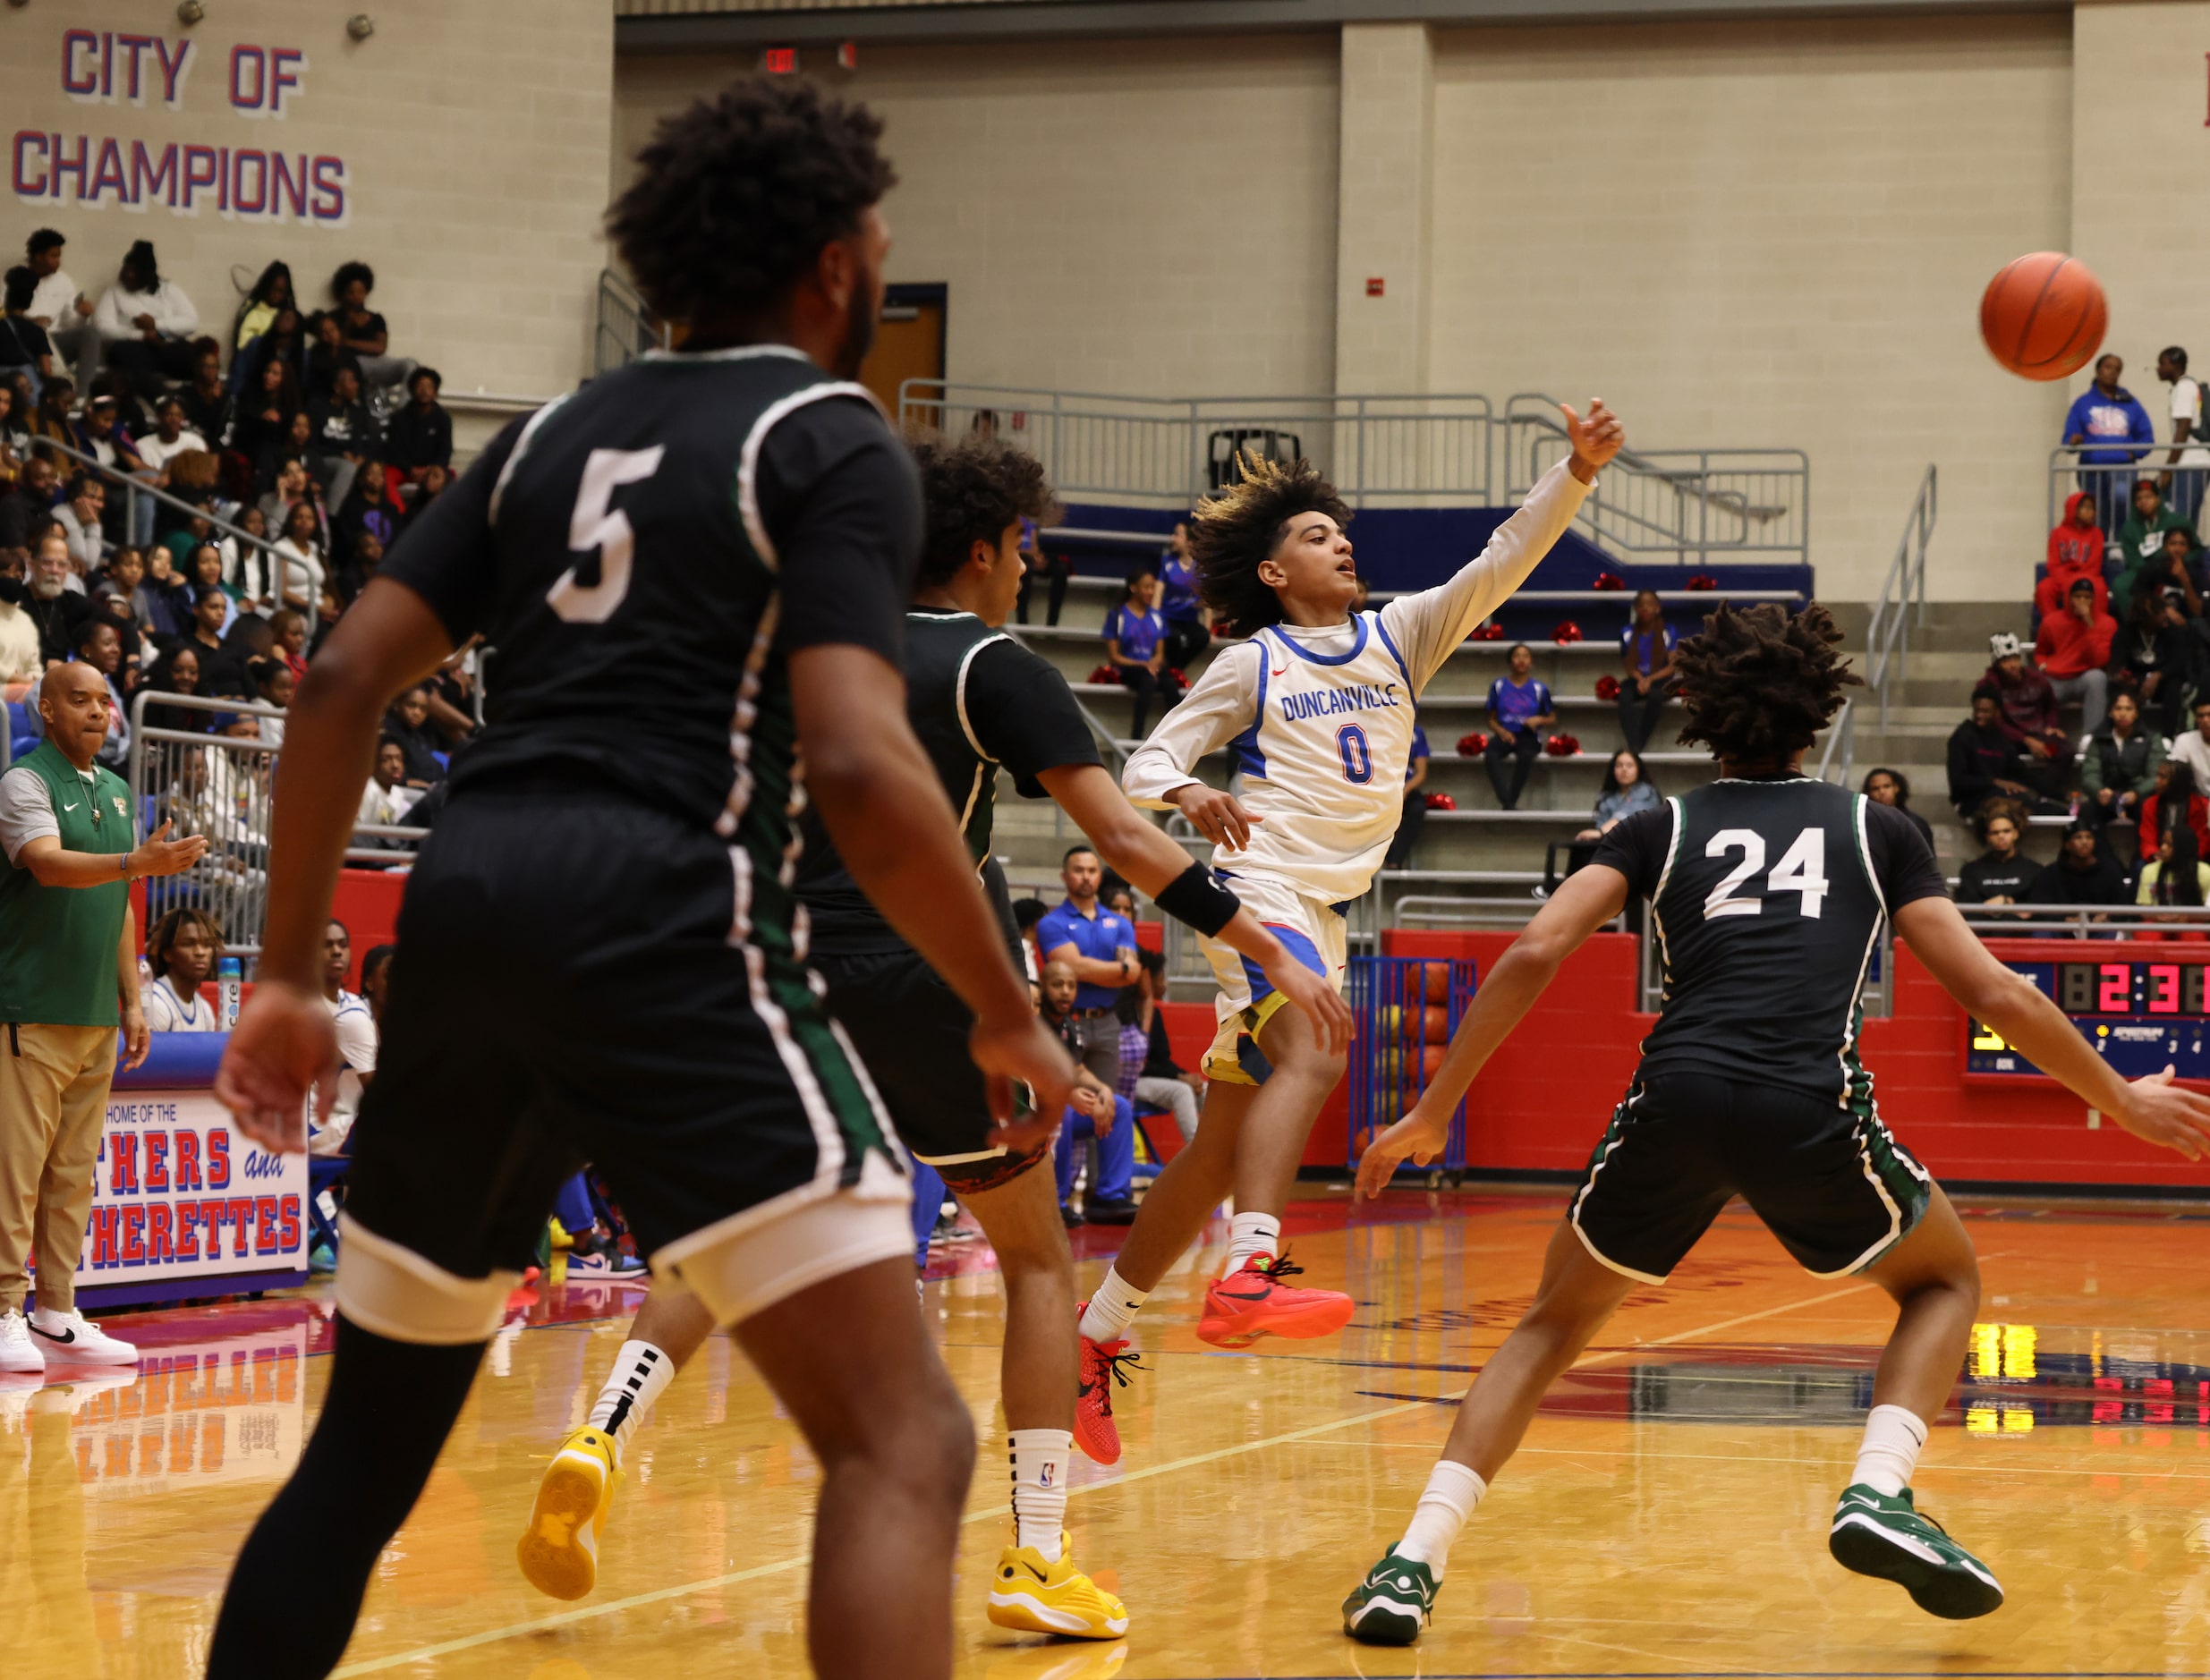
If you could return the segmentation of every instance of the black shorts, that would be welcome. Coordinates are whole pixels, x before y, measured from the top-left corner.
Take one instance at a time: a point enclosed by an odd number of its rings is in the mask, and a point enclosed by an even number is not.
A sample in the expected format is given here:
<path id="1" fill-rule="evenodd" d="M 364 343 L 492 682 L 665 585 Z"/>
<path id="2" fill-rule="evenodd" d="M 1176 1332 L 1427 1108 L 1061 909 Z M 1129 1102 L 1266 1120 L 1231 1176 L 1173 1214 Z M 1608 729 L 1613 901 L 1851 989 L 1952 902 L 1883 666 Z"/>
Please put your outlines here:
<path id="1" fill-rule="evenodd" d="M 347 1269 L 359 1245 L 404 1270 L 412 1256 L 452 1283 L 510 1276 L 530 1261 L 558 1186 L 585 1161 L 595 1165 L 619 1201 L 641 1251 L 696 1288 L 726 1323 L 732 1303 L 755 1310 L 800 1285 L 731 1286 L 693 1276 L 689 1256 L 743 1241 L 813 1202 L 886 1208 L 892 1220 L 865 1219 L 865 1244 L 911 1252 L 904 1163 L 857 1060 L 830 1022 L 791 948 L 789 898 L 739 851 L 669 814 L 620 799 L 487 790 L 454 800 L 426 843 L 404 901 L 378 1062 L 356 1127 L 346 1214 L 349 1228 L 339 1277 L 339 1303 L 367 1328 L 409 1339 L 441 1339 L 407 1319 L 437 1302 L 347 1297 Z M 781 1239 L 770 1263 L 810 1283 L 834 1271 L 819 1230 L 792 1249 Z"/>
<path id="2" fill-rule="evenodd" d="M 1824 1278 L 1852 1275 L 1875 1261 L 1917 1225 L 1930 1201 L 1933 1181 L 1925 1168 L 1888 1133 L 1868 1096 L 1844 1107 L 1831 1097 L 1695 1073 L 1661 1072 L 1636 1079 L 1594 1150 L 1568 1215 L 1593 1256 L 1614 1269 L 1646 1281 L 1662 1283 L 1738 1192 L 1806 1270 Z"/>
<path id="3" fill-rule="evenodd" d="M 813 963 L 826 984 L 826 1006 L 859 1053 L 903 1141 L 917 1158 L 931 1166 L 955 1192 L 983 1191 L 1011 1181 L 1050 1153 L 1048 1141 L 1015 1155 L 990 1141 L 993 1125 L 983 1076 L 970 1057 L 969 1037 L 974 1017 L 956 995 L 915 952 L 900 951 L 852 955 L 818 954 Z"/>

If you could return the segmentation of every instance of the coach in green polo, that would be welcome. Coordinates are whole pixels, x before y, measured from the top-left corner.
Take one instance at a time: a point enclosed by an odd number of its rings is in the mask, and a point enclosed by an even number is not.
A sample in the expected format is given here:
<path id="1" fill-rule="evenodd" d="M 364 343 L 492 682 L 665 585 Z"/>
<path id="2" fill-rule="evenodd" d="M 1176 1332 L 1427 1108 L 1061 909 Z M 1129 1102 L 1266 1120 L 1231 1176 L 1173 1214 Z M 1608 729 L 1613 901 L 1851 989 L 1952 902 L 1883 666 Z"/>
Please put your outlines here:
<path id="1" fill-rule="evenodd" d="M 73 1309 L 73 1284 L 94 1189 L 94 1173 L 121 1031 L 131 1066 L 143 1060 L 149 1044 L 137 984 L 137 938 L 128 896 L 132 878 L 178 873 L 205 852 L 204 838 L 167 839 L 168 826 L 137 844 L 129 785 L 95 760 L 110 730 L 111 690 L 98 667 L 72 662 L 47 671 L 38 700 L 47 740 L 0 778 L 0 847 L 9 866 L 0 872 L 0 1370 L 42 1371 L 48 1357 L 80 1362 L 132 1363 L 135 1349 L 104 1334 Z M 36 1250 L 38 1311 L 26 1321 L 27 1256 Z"/>

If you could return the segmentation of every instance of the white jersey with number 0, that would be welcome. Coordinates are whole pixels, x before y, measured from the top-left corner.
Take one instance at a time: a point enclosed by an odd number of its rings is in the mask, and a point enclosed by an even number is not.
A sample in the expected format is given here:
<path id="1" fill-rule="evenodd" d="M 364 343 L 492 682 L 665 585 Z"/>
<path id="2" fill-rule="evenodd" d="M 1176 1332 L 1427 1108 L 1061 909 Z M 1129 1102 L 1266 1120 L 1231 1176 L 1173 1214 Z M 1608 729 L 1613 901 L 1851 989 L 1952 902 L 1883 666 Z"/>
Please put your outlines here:
<path id="1" fill-rule="evenodd" d="M 1560 464 L 1546 473 L 1480 554 L 1443 584 L 1318 630 L 1276 624 L 1219 655 L 1125 767 L 1123 786 L 1135 803 L 1163 808 L 1173 790 L 1197 781 L 1194 768 L 1205 753 L 1224 746 L 1243 777 L 1240 801 L 1255 818 L 1247 846 L 1215 850 L 1214 865 L 1232 875 L 1270 878 L 1325 903 L 1355 900 L 1369 887 L 1399 822 L 1417 697 L 1467 634 L 1516 590 L 1563 532 L 1590 490 Z"/>

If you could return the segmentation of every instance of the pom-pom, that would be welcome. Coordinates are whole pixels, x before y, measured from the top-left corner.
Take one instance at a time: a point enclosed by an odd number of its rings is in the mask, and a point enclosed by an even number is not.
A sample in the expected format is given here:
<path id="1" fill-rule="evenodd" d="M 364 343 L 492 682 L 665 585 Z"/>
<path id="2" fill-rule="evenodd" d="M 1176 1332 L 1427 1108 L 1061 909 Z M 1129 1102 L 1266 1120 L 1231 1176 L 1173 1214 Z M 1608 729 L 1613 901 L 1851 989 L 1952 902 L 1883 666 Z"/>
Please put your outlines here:
<path id="1" fill-rule="evenodd" d="M 1582 631 L 1575 621 L 1568 620 L 1560 623 L 1552 632 L 1552 641 L 1560 645 L 1577 643 L 1583 640 Z"/>
<path id="2" fill-rule="evenodd" d="M 1426 795 L 1425 805 L 1428 810 L 1454 810 L 1458 809 L 1454 797 L 1448 793 L 1433 793 Z"/>
<path id="3" fill-rule="evenodd" d="M 1719 586 L 1717 578 L 1708 573 L 1698 573 L 1689 578 L 1683 587 L 1688 590 L 1705 591 L 1716 590 Z"/>
<path id="4" fill-rule="evenodd" d="M 1599 700 L 1608 702 L 1615 700 L 1620 692 L 1620 683 L 1615 675 L 1605 674 L 1598 678 L 1595 687 L 1595 696 Z"/>
<path id="5" fill-rule="evenodd" d="M 1474 641 L 1491 641 L 1504 639 L 1506 633 L 1502 626 L 1495 619 L 1491 618 L 1476 627 L 1470 634 L 1469 639 Z"/>
<path id="6" fill-rule="evenodd" d="M 1597 574 L 1591 586 L 1594 590 L 1603 591 L 1623 591 L 1627 587 L 1626 581 L 1616 573 L 1606 572 Z"/>
<path id="7" fill-rule="evenodd" d="M 1577 756 L 1581 750 L 1577 738 L 1568 734 L 1560 733 L 1549 736 L 1544 744 L 1544 751 L 1551 756 L 1560 758 L 1568 758 Z"/>
<path id="8" fill-rule="evenodd" d="M 1485 751 L 1489 739 L 1486 732 L 1475 731 L 1462 736 L 1456 744 L 1456 751 L 1458 756 L 1468 758 L 1478 757 Z"/>
<path id="9" fill-rule="evenodd" d="M 1117 684 L 1119 681 L 1118 667 L 1110 664 L 1102 664 L 1092 669 L 1087 679 L 1092 684 Z"/>

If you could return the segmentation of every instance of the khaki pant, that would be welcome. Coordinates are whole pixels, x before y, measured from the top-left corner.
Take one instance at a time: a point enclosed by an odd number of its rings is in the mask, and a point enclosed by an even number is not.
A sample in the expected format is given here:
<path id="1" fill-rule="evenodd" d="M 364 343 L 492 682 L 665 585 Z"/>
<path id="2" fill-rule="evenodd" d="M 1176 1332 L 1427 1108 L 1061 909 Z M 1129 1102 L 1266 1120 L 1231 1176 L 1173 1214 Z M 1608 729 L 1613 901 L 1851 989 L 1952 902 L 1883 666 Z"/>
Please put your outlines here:
<path id="1" fill-rule="evenodd" d="M 41 1309 L 65 1312 L 73 1307 L 73 1285 L 93 1195 L 105 1113 L 115 1065 L 117 1028 L 17 1023 L 0 1025 L 0 1312 L 21 1310 L 29 1286 L 26 1257 L 35 1252 Z"/>

